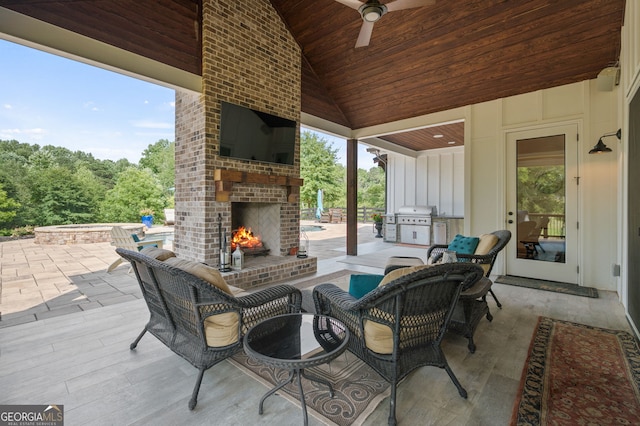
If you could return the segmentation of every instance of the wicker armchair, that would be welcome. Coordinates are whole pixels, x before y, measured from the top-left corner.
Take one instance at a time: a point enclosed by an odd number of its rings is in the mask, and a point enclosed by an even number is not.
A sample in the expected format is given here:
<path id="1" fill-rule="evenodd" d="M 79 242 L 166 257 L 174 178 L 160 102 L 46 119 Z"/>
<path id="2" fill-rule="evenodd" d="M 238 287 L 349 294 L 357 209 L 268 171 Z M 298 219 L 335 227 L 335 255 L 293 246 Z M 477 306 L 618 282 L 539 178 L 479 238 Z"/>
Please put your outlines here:
<path id="1" fill-rule="evenodd" d="M 389 424 L 396 425 L 396 385 L 412 371 L 422 366 L 430 365 L 445 369 L 461 396 L 466 398 L 467 394 L 449 366 L 440 345 L 460 293 L 482 277 L 484 271 L 479 266 L 468 263 L 454 263 L 404 270 L 413 271 L 378 287 L 358 300 L 333 284 L 322 284 L 314 288 L 313 296 L 317 313 L 332 316 L 343 322 L 351 332 L 348 349 L 369 365 L 391 384 Z M 373 335 L 372 326 L 389 330 L 387 341 Z M 383 351 L 379 345 L 372 345 L 382 341 L 387 349 Z"/>
<path id="2" fill-rule="evenodd" d="M 495 261 L 500 251 L 504 248 L 511 238 L 511 232 L 508 230 L 499 230 L 491 233 L 496 236 L 498 240 L 488 253 L 482 255 L 457 253 L 456 256 L 458 261 L 467 262 L 472 262 L 481 266 L 484 270 L 484 276 L 489 278 L 491 272 Z M 432 245 L 427 252 L 427 259 L 431 259 L 432 263 L 439 261 L 443 254 L 447 249 L 449 245 Z M 491 294 L 499 308 L 502 308 L 501 304 L 495 295 L 492 289 L 488 289 L 489 293 Z"/>
<path id="3" fill-rule="evenodd" d="M 241 297 L 232 296 L 192 274 L 135 251 L 118 248 L 116 250 L 120 256 L 131 262 L 150 313 L 150 320 L 129 348 L 133 350 L 147 330 L 173 351 L 188 361 L 200 371 L 188 405 L 190 410 L 196 406 L 198 393 L 204 372 L 212 366 L 242 350 L 242 338 L 249 328 L 261 321 L 272 316 L 300 311 L 301 295 L 300 290 L 288 285 L 279 285 Z M 229 334 L 237 341 L 221 346 L 211 346 L 207 328 L 210 320 L 216 320 L 215 316 L 235 324 L 231 319 L 239 320 Z"/>

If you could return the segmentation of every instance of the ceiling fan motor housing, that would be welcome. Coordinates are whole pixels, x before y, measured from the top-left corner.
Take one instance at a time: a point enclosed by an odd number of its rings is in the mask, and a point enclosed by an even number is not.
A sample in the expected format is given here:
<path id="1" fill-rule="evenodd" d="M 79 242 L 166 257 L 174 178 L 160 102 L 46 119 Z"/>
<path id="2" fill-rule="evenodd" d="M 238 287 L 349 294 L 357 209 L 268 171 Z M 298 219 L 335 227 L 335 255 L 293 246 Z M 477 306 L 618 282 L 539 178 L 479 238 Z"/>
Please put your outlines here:
<path id="1" fill-rule="evenodd" d="M 377 2 L 378 1 L 374 1 L 363 4 L 359 9 L 361 15 L 363 20 L 367 22 L 375 22 L 380 19 L 383 15 L 387 13 L 387 7 L 384 5 Z"/>

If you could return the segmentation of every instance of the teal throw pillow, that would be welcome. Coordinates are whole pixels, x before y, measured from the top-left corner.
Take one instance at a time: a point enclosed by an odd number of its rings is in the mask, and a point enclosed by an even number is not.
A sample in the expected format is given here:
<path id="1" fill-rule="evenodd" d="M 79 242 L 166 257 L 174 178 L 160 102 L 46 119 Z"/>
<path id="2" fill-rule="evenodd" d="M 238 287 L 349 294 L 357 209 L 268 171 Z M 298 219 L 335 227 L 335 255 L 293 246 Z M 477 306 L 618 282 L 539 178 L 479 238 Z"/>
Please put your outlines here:
<path id="1" fill-rule="evenodd" d="M 349 293 L 353 296 L 358 299 L 362 297 L 377 287 L 384 277 L 383 275 L 365 274 L 361 275 L 357 274 L 352 274 L 350 277 Z"/>
<path id="2" fill-rule="evenodd" d="M 448 246 L 448 249 L 457 253 L 464 254 L 473 254 L 480 241 L 479 237 L 466 237 L 459 234 L 458 233 Z"/>

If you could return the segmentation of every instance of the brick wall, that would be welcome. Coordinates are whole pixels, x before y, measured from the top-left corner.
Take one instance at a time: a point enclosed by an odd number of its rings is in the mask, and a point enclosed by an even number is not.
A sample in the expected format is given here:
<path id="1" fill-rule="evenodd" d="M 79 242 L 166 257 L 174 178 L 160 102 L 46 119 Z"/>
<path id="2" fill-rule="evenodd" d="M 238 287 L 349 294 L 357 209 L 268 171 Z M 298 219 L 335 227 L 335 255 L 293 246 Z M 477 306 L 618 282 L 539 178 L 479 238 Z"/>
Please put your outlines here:
<path id="1" fill-rule="evenodd" d="M 231 228 L 231 202 L 215 202 L 214 169 L 222 169 L 299 177 L 299 126 L 296 138 L 294 166 L 248 161 L 219 156 L 220 102 L 226 101 L 300 122 L 301 51 L 268 0 L 225 1 L 215 0 L 203 0 L 202 47 L 203 51 L 202 94 L 176 92 L 176 230 L 174 248 L 179 256 L 218 266 L 218 224 L 229 234 Z M 229 201 L 281 202 L 281 230 L 280 255 L 287 255 L 289 249 L 298 245 L 299 221 L 299 202 L 287 203 L 286 187 L 267 185 L 235 184 Z"/>

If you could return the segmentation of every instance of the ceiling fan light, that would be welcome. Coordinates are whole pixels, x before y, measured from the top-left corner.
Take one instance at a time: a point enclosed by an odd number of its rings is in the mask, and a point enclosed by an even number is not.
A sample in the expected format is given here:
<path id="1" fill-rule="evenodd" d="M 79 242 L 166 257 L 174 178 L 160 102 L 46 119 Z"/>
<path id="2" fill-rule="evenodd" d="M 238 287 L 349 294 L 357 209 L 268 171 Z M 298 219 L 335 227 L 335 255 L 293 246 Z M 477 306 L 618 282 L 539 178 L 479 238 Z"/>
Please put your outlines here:
<path id="1" fill-rule="evenodd" d="M 369 5 L 371 4 L 364 4 L 360 9 L 361 15 L 364 21 L 369 22 L 376 22 L 385 14 L 387 10 L 386 6 L 379 4 Z"/>

